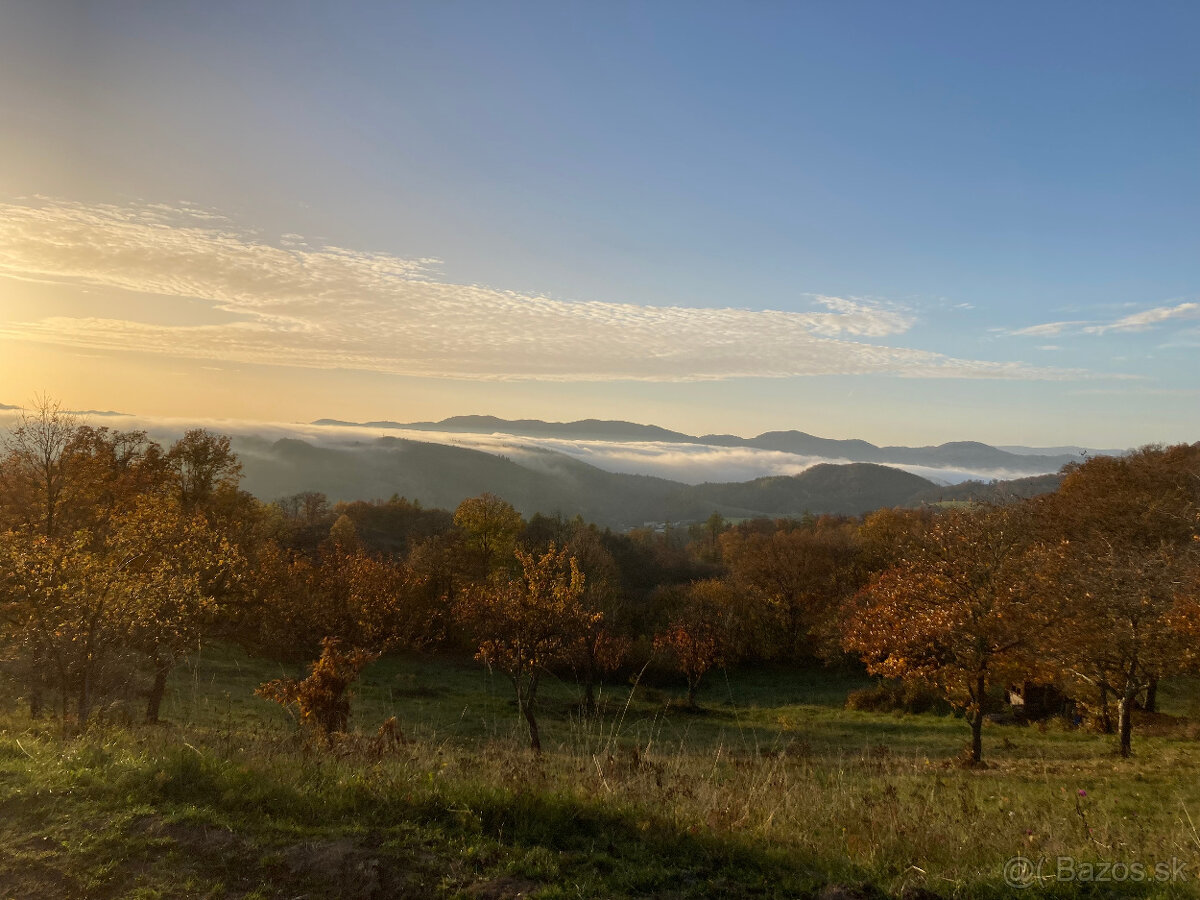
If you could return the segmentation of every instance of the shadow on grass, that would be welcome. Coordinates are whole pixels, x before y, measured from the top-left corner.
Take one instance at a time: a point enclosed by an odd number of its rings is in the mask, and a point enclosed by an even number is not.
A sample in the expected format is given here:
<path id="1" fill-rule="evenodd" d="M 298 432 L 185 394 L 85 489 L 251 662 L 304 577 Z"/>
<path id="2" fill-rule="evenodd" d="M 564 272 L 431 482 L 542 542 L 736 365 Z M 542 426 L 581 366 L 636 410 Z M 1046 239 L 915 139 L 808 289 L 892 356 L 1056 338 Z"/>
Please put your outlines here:
<path id="1" fill-rule="evenodd" d="M 569 889 L 572 897 L 809 897 L 831 881 L 854 883 L 864 879 L 852 866 L 797 856 L 739 837 L 681 829 L 648 808 L 594 801 L 552 791 L 507 787 L 481 782 L 434 784 L 416 790 L 410 780 L 361 777 L 363 766 L 281 759 L 261 766 L 230 761 L 201 750 L 181 748 L 150 756 L 113 758 L 103 754 L 42 770 L 35 779 L 5 766 L 0 808 L 6 815 L 5 832 L 26 828 L 37 849 L 13 857 L 11 845 L 1 856 L 0 885 L 7 895 L 113 897 L 165 888 L 170 897 L 219 892 L 223 895 L 363 897 L 502 896 Z M 24 867 L 21 881 L 4 881 L 2 869 L 10 865 Z"/>

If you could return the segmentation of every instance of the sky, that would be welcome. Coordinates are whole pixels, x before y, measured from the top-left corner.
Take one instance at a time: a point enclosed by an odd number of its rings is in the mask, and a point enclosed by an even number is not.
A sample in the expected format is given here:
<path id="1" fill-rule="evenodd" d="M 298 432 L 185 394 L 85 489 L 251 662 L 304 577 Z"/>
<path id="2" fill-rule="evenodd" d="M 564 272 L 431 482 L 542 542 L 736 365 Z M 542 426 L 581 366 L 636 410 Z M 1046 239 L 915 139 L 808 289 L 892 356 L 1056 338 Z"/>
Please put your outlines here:
<path id="1" fill-rule="evenodd" d="M 138 415 L 299 422 L 322 419 L 418 421 L 468 413 L 554 420 L 616 417 L 696 433 L 791 429 L 900 445 L 971 439 L 999 444 L 1121 446 L 1200 439 L 1200 151 L 1200 7 L 1192 3 L 463 3 L 10 2 L 0 11 L 0 403 L 19 404 L 46 393 L 73 409 L 117 409 Z"/>

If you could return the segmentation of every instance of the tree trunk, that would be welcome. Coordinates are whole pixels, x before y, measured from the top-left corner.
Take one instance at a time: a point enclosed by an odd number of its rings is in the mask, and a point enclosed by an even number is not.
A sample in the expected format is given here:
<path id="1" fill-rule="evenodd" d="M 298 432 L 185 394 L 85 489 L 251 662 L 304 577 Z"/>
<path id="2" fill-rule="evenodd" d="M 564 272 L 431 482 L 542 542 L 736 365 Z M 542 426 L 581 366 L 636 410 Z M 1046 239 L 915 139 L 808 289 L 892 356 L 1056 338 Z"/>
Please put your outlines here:
<path id="1" fill-rule="evenodd" d="M 539 731 L 535 716 L 536 693 L 538 683 L 536 674 L 531 677 L 523 689 L 519 677 L 513 677 L 512 681 L 516 694 L 519 709 L 526 722 L 529 733 L 531 750 L 540 755 L 542 749 Z"/>
<path id="2" fill-rule="evenodd" d="M 520 704 L 522 714 L 526 721 L 528 728 L 530 740 L 530 747 L 535 753 L 540 754 L 542 750 L 539 731 L 538 727 L 531 703 L 523 700 Z"/>
<path id="3" fill-rule="evenodd" d="M 986 678 L 981 674 L 977 676 L 975 691 L 975 710 L 970 722 L 972 731 L 972 737 L 970 761 L 974 766 L 982 762 L 982 728 L 984 717 L 984 702 L 986 686 Z"/>
<path id="4" fill-rule="evenodd" d="M 1114 730 L 1112 722 L 1108 697 L 1108 686 L 1102 683 L 1100 686 L 1100 729 L 1103 734 L 1112 734 Z"/>
<path id="5" fill-rule="evenodd" d="M 161 705 L 164 698 L 167 684 L 167 679 L 172 667 L 170 662 L 159 659 L 155 662 L 154 681 L 149 693 L 145 719 L 147 724 L 153 725 L 158 724 Z"/>
<path id="6" fill-rule="evenodd" d="M 589 716 L 595 715 L 596 707 L 593 680 L 589 677 L 585 683 L 584 706 L 585 713 Z"/>
<path id="7" fill-rule="evenodd" d="M 690 679 L 689 677 L 688 684 L 687 699 L 686 701 L 689 708 L 696 708 L 696 694 L 698 686 L 698 679 Z"/>
<path id="8" fill-rule="evenodd" d="M 41 683 L 32 684 L 29 699 L 29 705 L 30 717 L 33 719 L 40 719 L 43 709 L 43 695 Z"/>
<path id="9" fill-rule="evenodd" d="M 974 765 L 979 764 L 982 760 L 982 734 L 983 714 L 981 709 L 975 712 L 971 722 L 972 736 L 970 756 L 970 762 Z"/>
<path id="10" fill-rule="evenodd" d="M 1157 704 L 1156 700 L 1157 696 L 1158 678 L 1150 678 L 1146 692 L 1146 698 L 1143 709 L 1147 712 L 1157 712 Z"/>
<path id="11" fill-rule="evenodd" d="M 90 679 L 86 670 L 81 677 L 77 708 L 77 723 L 80 730 L 84 728 L 90 715 L 91 700 L 90 691 Z"/>
<path id="12" fill-rule="evenodd" d="M 1135 693 L 1127 690 L 1120 700 L 1118 706 L 1119 751 L 1121 758 L 1128 758 L 1131 754 L 1131 744 L 1132 724 L 1131 715 L 1136 695 Z"/>

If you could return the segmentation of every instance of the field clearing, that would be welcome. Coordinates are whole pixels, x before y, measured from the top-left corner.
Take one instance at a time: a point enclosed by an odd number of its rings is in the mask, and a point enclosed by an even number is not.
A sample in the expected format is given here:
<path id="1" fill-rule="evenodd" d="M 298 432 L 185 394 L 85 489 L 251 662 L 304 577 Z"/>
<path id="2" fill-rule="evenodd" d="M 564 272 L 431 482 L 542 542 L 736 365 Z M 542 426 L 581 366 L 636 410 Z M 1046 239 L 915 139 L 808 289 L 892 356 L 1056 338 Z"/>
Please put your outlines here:
<path id="1" fill-rule="evenodd" d="M 469 659 L 389 657 L 368 668 L 356 690 L 353 732 L 330 751 L 305 743 L 283 709 L 251 693 L 264 680 L 300 671 L 214 645 L 175 673 L 160 727 L 99 725 L 82 736 L 64 736 L 51 720 L 31 721 L 9 692 L 0 721 L 0 895 L 7 897 L 804 897 L 1007 897 L 1019 892 L 1002 881 L 1003 864 L 1013 856 L 1054 859 L 1147 865 L 1177 861 L 1187 876 L 1166 883 L 1048 881 L 1020 892 L 1021 896 L 1195 897 L 1200 868 L 1200 743 L 1189 723 L 1164 718 L 1135 733 L 1133 760 L 1117 759 L 1112 738 L 1063 728 L 988 725 L 984 732 L 986 768 L 971 770 L 956 765 L 969 729 L 955 716 L 866 713 L 842 709 L 847 692 L 870 682 L 852 673 L 774 670 L 711 673 L 700 694 L 701 712 L 684 710 L 670 685 L 604 688 L 600 716 L 581 717 L 574 683 L 549 681 L 540 696 L 544 755 L 530 755 L 507 682 Z M 1159 697 L 1165 714 L 1200 720 L 1195 682 L 1167 684 Z M 378 726 L 395 715 L 405 741 L 376 738 Z"/>

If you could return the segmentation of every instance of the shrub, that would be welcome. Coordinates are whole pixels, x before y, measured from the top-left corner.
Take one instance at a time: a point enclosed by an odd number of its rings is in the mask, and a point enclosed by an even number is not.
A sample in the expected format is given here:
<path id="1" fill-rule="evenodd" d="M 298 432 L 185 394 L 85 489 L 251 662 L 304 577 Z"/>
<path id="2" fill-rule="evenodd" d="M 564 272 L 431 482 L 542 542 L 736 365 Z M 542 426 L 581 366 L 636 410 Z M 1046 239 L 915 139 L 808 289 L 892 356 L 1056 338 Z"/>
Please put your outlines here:
<path id="1" fill-rule="evenodd" d="M 853 691 L 848 696 L 845 705 L 846 709 L 876 712 L 893 712 L 922 713 L 930 711 L 939 705 L 939 698 L 935 693 L 921 685 L 897 680 L 883 680 L 874 686 Z"/>
<path id="2" fill-rule="evenodd" d="M 301 725 L 312 728 L 330 742 L 333 734 L 345 732 L 348 727 L 350 709 L 349 688 L 366 665 L 378 658 L 379 654 L 360 649 L 343 650 L 339 638 L 326 637 L 322 642 L 322 654 L 312 665 L 310 674 L 302 680 L 283 678 L 264 683 L 256 689 L 255 694 L 279 703 L 285 708 L 294 704 L 298 709 Z"/>

